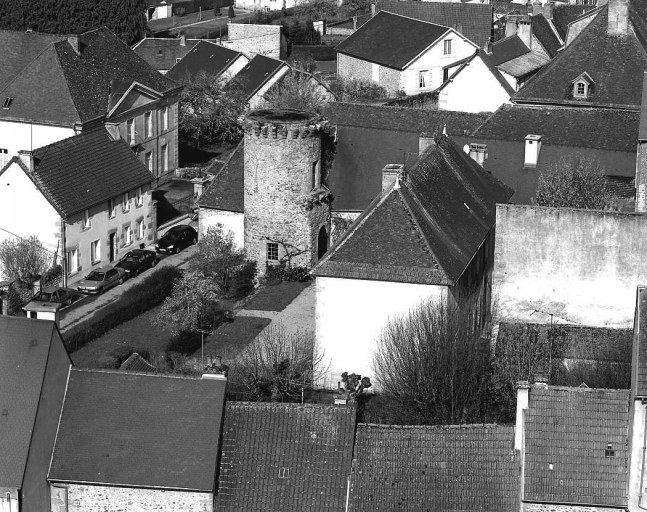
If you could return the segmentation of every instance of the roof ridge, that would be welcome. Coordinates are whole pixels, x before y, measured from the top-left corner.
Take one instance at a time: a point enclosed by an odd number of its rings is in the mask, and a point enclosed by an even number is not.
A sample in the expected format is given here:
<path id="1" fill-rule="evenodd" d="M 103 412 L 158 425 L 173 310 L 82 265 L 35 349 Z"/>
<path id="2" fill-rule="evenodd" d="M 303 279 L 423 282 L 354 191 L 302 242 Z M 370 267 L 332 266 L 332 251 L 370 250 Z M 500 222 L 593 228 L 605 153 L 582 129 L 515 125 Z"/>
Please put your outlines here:
<path id="1" fill-rule="evenodd" d="M 154 373 L 131 371 L 126 372 L 122 370 L 116 369 L 88 368 L 83 368 L 73 367 L 70 371 L 82 373 L 107 374 L 112 374 L 121 375 L 127 377 L 141 376 L 150 377 L 158 377 L 172 379 L 177 379 L 197 382 L 209 379 L 204 379 L 200 376 Z"/>
<path id="2" fill-rule="evenodd" d="M 60 41 L 52 41 L 45 47 L 25 66 L 15 75 L 11 79 L 1 90 L 0 88 L 0 94 L 16 81 L 16 80 L 28 70 L 34 62 L 41 58 L 42 55 Z"/>
<path id="3" fill-rule="evenodd" d="M 411 430 L 420 428 L 421 429 L 438 429 L 436 430 L 449 429 L 459 430 L 462 429 L 478 429 L 476 428 L 488 429 L 501 428 L 510 429 L 514 428 L 514 424 L 496 423 L 481 423 L 459 424 L 435 424 L 407 425 L 389 424 L 367 423 L 358 422 L 356 427 L 364 427 L 380 429 L 394 429 Z"/>
<path id="4" fill-rule="evenodd" d="M 376 15 L 376 16 L 383 12 L 386 14 L 388 14 L 405 18 L 418 22 L 428 24 L 433 26 L 440 27 L 448 29 L 452 29 L 450 27 L 436 23 L 431 22 L 424 20 L 420 20 L 420 19 L 398 13 L 395 13 L 384 9 L 380 9 L 380 10 Z"/>

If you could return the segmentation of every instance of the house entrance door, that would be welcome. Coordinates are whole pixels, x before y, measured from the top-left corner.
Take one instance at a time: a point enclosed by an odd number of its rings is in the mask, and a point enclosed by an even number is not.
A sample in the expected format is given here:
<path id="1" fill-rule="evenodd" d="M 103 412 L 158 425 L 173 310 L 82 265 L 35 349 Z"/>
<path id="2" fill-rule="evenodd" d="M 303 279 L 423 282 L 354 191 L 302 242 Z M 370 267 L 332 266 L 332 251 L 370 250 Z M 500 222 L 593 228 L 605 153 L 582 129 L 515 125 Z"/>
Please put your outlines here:
<path id="1" fill-rule="evenodd" d="M 116 232 L 114 232 L 109 234 L 109 261 L 112 262 L 115 260 L 116 256 L 117 249 L 116 242 L 117 244 Z"/>

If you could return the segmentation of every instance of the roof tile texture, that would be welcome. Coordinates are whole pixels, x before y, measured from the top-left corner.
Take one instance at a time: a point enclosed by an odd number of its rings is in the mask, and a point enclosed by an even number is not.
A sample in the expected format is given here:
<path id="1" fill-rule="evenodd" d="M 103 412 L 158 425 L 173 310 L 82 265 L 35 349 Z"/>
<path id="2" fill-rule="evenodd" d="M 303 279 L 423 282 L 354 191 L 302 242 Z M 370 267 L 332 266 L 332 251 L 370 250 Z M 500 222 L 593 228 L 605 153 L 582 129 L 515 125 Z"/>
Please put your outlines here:
<path id="1" fill-rule="evenodd" d="M 636 396 L 644 397 L 647 396 L 647 289 L 639 287 L 638 291 L 636 327 L 634 335 L 634 352 L 632 374 L 632 387 Z"/>
<path id="2" fill-rule="evenodd" d="M 200 206 L 214 209 L 242 213 L 244 212 L 244 141 L 241 141 L 237 148 L 226 163 L 222 164 L 209 185 L 204 192 L 199 201 Z"/>
<path id="3" fill-rule="evenodd" d="M 190 77 L 202 72 L 206 73 L 213 76 L 217 76 L 224 72 L 235 60 L 241 53 L 207 41 L 199 41 L 181 60 L 174 65 L 167 75 L 169 78 L 178 82 L 182 82 Z"/>

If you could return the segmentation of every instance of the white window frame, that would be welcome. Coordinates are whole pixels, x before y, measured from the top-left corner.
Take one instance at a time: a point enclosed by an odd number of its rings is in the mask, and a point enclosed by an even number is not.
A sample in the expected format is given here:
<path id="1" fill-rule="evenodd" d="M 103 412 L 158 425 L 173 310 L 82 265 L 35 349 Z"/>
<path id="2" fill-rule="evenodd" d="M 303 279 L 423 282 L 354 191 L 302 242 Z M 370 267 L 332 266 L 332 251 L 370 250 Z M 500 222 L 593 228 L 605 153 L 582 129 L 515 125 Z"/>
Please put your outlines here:
<path id="1" fill-rule="evenodd" d="M 419 71 L 419 88 L 422 89 L 426 89 L 430 87 L 430 71 L 428 70 L 423 70 Z"/>
<path id="2" fill-rule="evenodd" d="M 161 113 L 162 119 L 162 130 L 166 131 L 167 130 L 169 129 L 169 108 L 168 106 L 164 106 Z"/>
<path id="3" fill-rule="evenodd" d="M 86 230 L 91 228 L 91 217 L 88 209 L 87 209 L 83 211 L 82 216 L 82 229 Z"/>
<path id="4" fill-rule="evenodd" d="M 101 247 L 100 240 L 96 240 L 92 242 L 91 242 L 90 246 L 91 254 L 91 263 L 93 264 L 97 263 L 101 261 Z"/>
<path id="5" fill-rule="evenodd" d="M 141 240 L 145 238 L 145 233 L 144 220 L 142 219 L 137 221 L 137 236 L 138 240 Z"/>
<path id="6" fill-rule="evenodd" d="M 122 208 L 123 212 L 129 212 L 130 210 L 130 200 L 128 192 L 125 192 L 122 196 Z"/>
<path id="7" fill-rule="evenodd" d="M 443 42 L 443 55 L 445 56 L 449 56 L 453 55 L 453 48 L 452 39 L 444 39 Z"/>
<path id="8" fill-rule="evenodd" d="M 153 136 L 153 122 L 152 113 L 151 111 L 144 113 L 144 122 L 145 138 L 147 139 Z"/>
<path id="9" fill-rule="evenodd" d="M 143 190 L 141 186 L 136 189 L 136 206 L 139 207 L 143 206 Z"/>
<path id="10" fill-rule="evenodd" d="M 115 217 L 116 217 L 116 202 L 114 198 L 112 198 L 108 200 L 108 217 L 111 219 Z"/>
<path id="11" fill-rule="evenodd" d="M 68 251 L 67 253 L 67 257 L 68 275 L 74 274 L 79 271 L 80 255 L 79 249 L 75 248 Z"/>
<path id="12" fill-rule="evenodd" d="M 150 152 L 146 152 L 144 156 L 144 164 L 147 170 L 152 173 L 153 169 L 153 160 L 152 151 Z"/>
<path id="13" fill-rule="evenodd" d="M 123 229 L 124 241 L 124 246 L 128 246 L 133 243 L 132 234 L 132 229 L 130 225 L 128 225 Z"/>
<path id="14" fill-rule="evenodd" d="M 574 86 L 573 95 L 576 98 L 588 98 L 588 88 L 589 88 L 588 84 L 584 81 L 580 80 L 580 81 L 575 82 Z M 580 85 L 583 89 L 583 91 L 581 94 L 579 91 Z"/>
<path id="15" fill-rule="evenodd" d="M 168 144 L 165 144 L 161 146 L 162 158 L 162 171 L 166 173 L 169 169 L 169 157 Z"/>
<path id="16" fill-rule="evenodd" d="M 131 146 L 135 144 L 135 133 L 136 135 L 135 126 L 135 119 L 133 118 L 129 118 L 126 123 L 127 127 L 127 138 L 128 142 Z"/>

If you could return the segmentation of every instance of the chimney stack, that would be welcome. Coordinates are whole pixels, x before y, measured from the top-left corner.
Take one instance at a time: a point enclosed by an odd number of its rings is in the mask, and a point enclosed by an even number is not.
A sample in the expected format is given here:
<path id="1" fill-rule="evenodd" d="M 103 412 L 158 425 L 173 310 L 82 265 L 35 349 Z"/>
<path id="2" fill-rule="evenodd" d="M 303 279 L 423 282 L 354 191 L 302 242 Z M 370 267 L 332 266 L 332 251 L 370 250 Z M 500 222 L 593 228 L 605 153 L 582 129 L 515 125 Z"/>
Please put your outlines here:
<path id="1" fill-rule="evenodd" d="M 27 167 L 29 172 L 33 171 L 34 167 L 34 163 L 33 152 L 29 150 L 19 150 L 18 155 L 22 163 Z"/>
<path id="2" fill-rule="evenodd" d="M 628 11 L 629 7 L 629 0 L 609 0 L 608 5 L 608 26 L 607 31 L 608 35 L 625 36 L 628 34 L 628 27 L 629 15 Z"/>
<path id="3" fill-rule="evenodd" d="M 382 191 L 383 193 L 387 192 L 403 173 L 404 171 L 404 165 L 400 164 L 387 164 L 382 171 Z"/>
<path id="4" fill-rule="evenodd" d="M 434 145 L 435 143 L 434 137 L 426 133 L 420 133 L 419 136 L 419 148 L 418 155 L 421 156 L 429 147 Z"/>
<path id="5" fill-rule="evenodd" d="M 69 35 L 68 37 L 67 35 L 67 40 L 70 45 L 74 51 L 77 55 L 80 54 L 79 38 L 78 35 Z"/>
<path id="6" fill-rule="evenodd" d="M 529 49 L 532 49 L 532 31 L 531 20 L 529 16 L 523 16 L 518 20 L 517 29 L 517 34 L 519 37 Z"/>
<path id="7" fill-rule="evenodd" d="M 515 430 L 514 449 L 523 452 L 524 415 L 524 412 L 529 408 L 529 398 L 530 386 L 527 381 L 518 381 L 517 386 L 516 422 Z"/>
<path id="8" fill-rule="evenodd" d="M 186 37 L 183 33 L 181 36 L 180 34 L 180 46 L 186 46 Z"/>
<path id="9" fill-rule="evenodd" d="M 536 167 L 538 163 L 538 160 L 541 148 L 541 142 L 543 136 L 539 135 L 530 134 L 526 136 L 525 141 L 524 167 Z"/>
<path id="10" fill-rule="evenodd" d="M 376 5 L 375 3 L 371 3 L 371 8 L 370 6 L 371 12 L 371 17 L 374 17 L 376 13 Z"/>

